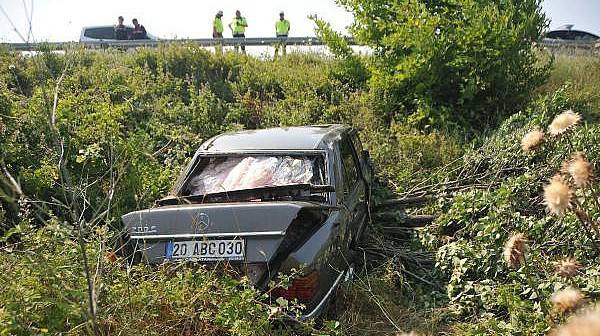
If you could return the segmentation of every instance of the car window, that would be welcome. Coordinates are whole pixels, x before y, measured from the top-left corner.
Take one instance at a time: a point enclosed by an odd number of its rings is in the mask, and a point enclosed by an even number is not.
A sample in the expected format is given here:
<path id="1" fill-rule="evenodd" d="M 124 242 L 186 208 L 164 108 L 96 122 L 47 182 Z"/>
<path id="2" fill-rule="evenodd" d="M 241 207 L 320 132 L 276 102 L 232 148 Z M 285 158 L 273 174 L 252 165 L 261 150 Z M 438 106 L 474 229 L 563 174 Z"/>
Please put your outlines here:
<path id="1" fill-rule="evenodd" d="M 363 151 L 363 147 L 357 132 L 354 132 L 351 138 L 357 155 L 361 155 L 362 151 Z"/>
<path id="2" fill-rule="evenodd" d="M 569 39 L 568 32 L 566 31 L 550 31 L 552 32 L 548 32 L 546 36 L 547 38 L 558 39 Z"/>
<path id="3" fill-rule="evenodd" d="M 594 35 L 586 32 L 576 31 L 578 32 L 572 32 L 573 39 L 578 40 L 595 40 L 596 38 Z"/>
<path id="4" fill-rule="evenodd" d="M 344 192 L 347 193 L 351 192 L 358 184 L 359 176 L 356 162 L 353 153 L 352 146 L 347 137 L 346 139 L 342 140 L 340 144 L 340 150 L 342 161 L 343 178 Z"/>
<path id="5" fill-rule="evenodd" d="M 115 39 L 115 34 L 114 29 L 111 25 L 106 27 L 102 27 L 88 28 L 85 31 L 84 36 L 89 38 L 100 39 Z"/>
<path id="6" fill-rule="evenodd" d="M 209 158 L 204 158 L 198 161 L 198 170 L 195 174 L 186 184 L 184 188 L 184 195 L 202 195 L 239 190 L 278 186 L 305 184 L 322 185 L 327 183 L 323 155 L 237 155 L 235 156 L 224 156 Z"/>

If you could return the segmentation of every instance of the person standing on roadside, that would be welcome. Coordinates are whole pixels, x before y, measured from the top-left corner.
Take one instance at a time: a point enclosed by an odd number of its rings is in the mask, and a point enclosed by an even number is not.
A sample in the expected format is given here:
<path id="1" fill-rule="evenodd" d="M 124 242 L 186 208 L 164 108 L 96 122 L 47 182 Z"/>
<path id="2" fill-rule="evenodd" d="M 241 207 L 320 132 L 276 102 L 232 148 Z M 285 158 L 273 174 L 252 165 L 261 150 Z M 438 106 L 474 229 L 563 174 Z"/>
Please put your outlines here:
<path id="1" fill-rule="evenodd" d="M 279 49 L 282 48 L 282 56 L 286 56 L 286 40 L 288 36 L 291 27 L 289 21 L 285 19 L 283 10 L 279 15 L 279 20 L 276 21 L 275 27 L 276 33 L 276 37 L 281 40 L 276 44 L 274 58 L 278 58 Z"/>
<path id="2" fill-rule="evenodd" d="M 124 20 L 123 16 L 119 16 L 118 18 L 118 22 L 114 27 L 114 29 L 115 39 L 120 40 L 125 40 L 128 38 L 126 28 L 124 24 L 123 25 Z"/>
<path id="3" fill-rule="evenodd" d="M 229 24 L 229 28 L 231 29 L 233 37 L 236 38 L 245 38 L 245 30 L 248 25 L 246 19 L 246 18 L 241 16 L 241 12 L 238 10 L 236 10 L 236 15 L 233 21 Z M 243 52 L 245 55 L 245 46 L 242 42 L 241 45 L 242 54 Z M 235 50 L 238 51 L 239 44 L 238 46 L 236 43 Z"/>
<path id="4" fill-rule="evenodd" d="M 146 30 L 144 26 L 138 23 L 138 21 L 135 17 L 132 21 L 134 27 L 131 33 L 131 39 L 147 39 L 147 34 Z"/>
<path id="5" fill-rule="evenodd" d="M 224 29 L 222 19 L 223 15 L 223 11 L 219 10 L 215 17 L 213 21 L 213 38 L 216 39 L 222 39 L 223 37 L 223 33 Z M 221 41 L 218 41 L 215 45 L 215 53 L 220 54 L 222 54 L 222 45 Z"/>

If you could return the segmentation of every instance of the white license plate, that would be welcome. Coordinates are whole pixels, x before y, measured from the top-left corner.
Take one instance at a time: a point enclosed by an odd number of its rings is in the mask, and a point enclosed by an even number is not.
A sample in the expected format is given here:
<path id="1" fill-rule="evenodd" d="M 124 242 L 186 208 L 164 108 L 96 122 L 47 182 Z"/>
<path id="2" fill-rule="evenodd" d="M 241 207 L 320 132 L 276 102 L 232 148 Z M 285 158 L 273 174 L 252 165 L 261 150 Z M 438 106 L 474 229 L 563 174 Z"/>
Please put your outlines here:
<path id="1" fill-rule="evenodd" d="M 171 241 L 166 244 L 166 259 L 190 259 L 202 261 L 225 260 L 243 260 L 245 251 L 245 241 L 242 239 L 233 239 L 229 240 L 211 240 L 189 241 Z"/>

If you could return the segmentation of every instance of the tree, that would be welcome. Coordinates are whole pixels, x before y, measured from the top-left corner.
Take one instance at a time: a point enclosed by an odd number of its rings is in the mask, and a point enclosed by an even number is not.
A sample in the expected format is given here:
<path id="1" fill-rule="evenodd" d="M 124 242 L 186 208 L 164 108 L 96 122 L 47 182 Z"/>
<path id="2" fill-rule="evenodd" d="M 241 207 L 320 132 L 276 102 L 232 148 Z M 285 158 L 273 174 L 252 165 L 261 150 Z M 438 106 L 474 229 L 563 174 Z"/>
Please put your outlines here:
<path id="1" fill-rule="evenodd" d="M 358 42 L 372 48 L 374 53 L 368 64 L 371 74 L 369 82 L 377 106 L 387 121 L 406 121 L 417 126 L 436 125 L 456 123 L 481 129 L 497 123 L 507 115 L 518 111 L 528 99 L 533 89 L 543 82 L 549 73 L 550 62 L 540 62 L 535 46 L 548 22 L 541 10 L 539 0 L 338 0 L 346 9 L 353 13 L 355 20 L 350 29 Z"/>

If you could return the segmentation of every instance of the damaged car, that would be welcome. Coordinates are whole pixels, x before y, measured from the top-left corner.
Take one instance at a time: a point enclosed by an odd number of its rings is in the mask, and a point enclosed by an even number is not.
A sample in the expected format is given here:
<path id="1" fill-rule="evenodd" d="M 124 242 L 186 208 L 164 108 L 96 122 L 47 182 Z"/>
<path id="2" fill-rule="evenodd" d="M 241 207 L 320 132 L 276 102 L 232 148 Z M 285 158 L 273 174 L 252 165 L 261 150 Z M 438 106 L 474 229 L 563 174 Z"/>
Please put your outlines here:
<path id="1" fill-rule="evenodd" d="M 257 288 L 269 292 L 272 298 L 282 297 L 289 300 L 296 300 L 306 307 L 301 319 L 314 318 L 322 312 L 343 280 L 351 276 L 356 255 L 356 249 L 369 218 L 369 204 L 372 174 L 367 151 L 363 150 L 356 129 L 343 125 L 309 126 L 240 131 L 218 135 L 203 143 L 181 175 L 169 196 L 158 201 L 153 208 L 129 213 L 121 217 L 128 231 L 129 243 L 140 261 L 152 264 L 179 262 L 193 262 L 207 264 L 225 263 L 240 270 Z M 280 274 L 290 274 L 294 270 L 301 270 L 286 288 L 268 288 L 270 281 Z"/>

